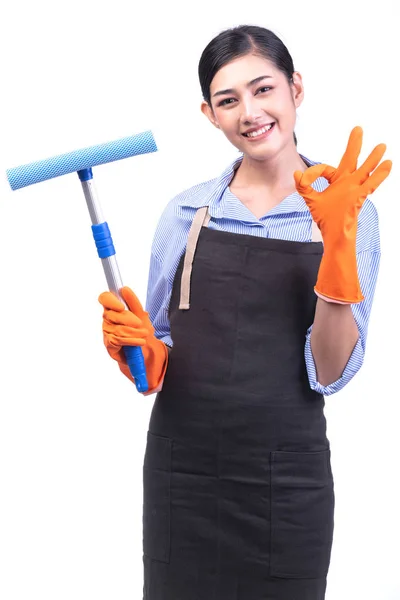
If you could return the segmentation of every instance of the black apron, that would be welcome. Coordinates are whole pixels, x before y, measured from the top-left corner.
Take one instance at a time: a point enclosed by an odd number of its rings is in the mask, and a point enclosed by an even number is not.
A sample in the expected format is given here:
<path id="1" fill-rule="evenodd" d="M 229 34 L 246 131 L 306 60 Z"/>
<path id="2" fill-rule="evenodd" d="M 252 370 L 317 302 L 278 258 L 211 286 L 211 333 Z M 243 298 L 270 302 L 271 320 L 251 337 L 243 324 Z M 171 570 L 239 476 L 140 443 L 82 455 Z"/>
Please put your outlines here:
<path id="1" fill-rule="evenodd" d="M 324 600 L 333 537 L 334 490 L 324 412 L 324 398 L 310 388 L 305 365 L 304 348 L 307 329 L 313 323 L 316 301 L 314 287 L 323 249 L 321 242 L 297 242 L 263 238 L 208 229 L 204 226 L 209 218 L 204 207 L 197 212 L 201 217 L 198 239 L 181 259 L 174 281 L 169 311 L 173 347 L 162 391 L 156 397 L 150 419 L 143 473 L 144 506 L 143 521 L 144 600 Z"/>

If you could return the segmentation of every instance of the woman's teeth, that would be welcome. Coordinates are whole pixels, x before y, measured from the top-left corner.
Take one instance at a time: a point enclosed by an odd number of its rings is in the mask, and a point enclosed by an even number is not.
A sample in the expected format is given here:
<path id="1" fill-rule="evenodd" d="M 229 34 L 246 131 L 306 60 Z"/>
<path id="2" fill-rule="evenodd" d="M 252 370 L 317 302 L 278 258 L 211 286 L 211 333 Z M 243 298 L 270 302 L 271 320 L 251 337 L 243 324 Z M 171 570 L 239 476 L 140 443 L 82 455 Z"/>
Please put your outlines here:
<path id="1" fill-rule="evenodd" d="M 274 124 L 275 123 L 272 123 L 256 131 L 243 134 L 247 137 L 256 137 L 265 133 L 269 130 L 271 129 Z"/>

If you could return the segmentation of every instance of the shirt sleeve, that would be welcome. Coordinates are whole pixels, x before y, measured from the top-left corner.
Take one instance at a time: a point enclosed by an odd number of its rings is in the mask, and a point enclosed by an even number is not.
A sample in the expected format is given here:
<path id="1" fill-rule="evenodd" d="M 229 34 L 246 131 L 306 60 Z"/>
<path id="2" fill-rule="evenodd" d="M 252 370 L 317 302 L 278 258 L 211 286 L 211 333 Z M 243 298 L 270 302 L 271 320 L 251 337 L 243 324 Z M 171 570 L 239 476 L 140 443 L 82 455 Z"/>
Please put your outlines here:
<path id="1" fill-rule="evenodd" d="M 181 257 L 185 250 L 188 234 L 193 216 L 194 209 L 186 209 L 179 206 L 179 197 L 175 197 L 166 207 L 161 216 L 154 235 L 151 252 L 146 301 L 146 309 L 155 330 L 155 336 L 170 347 L 174 346 L 171 336 L 169 317 L 169 307 L 174 279 Z"/>
<path id="2" fill-rule="evenodd" d="M 155 336 L 171 348 L 173 344 L 170 334 L 170 327 L 168 311 L 172 289 L 163 271 L 162 264 L 155 254 L 151 253 L 147 293 L 146 308 L 155 331 Z"/>
<path id="3" fill-rule="evenodd" d="M 380 259 L 380 245 L 378 215 L 375 207 L 368 198 L 364 203 L 359 215 L 357 235 L 357 262 L 359 282 L 365 299 L 360 303 L 351 305 L 353 314 L 359 333 L 359 338 L 356 345 L 340 378 L 334 382 L 326 386 L 321 385 L 317 380 L 315 363 L 312 354 L 310 340 L 312 325 L 307 331 L 305 347 L 305 359 L 310 386 L 314 390 L 326 396 L 331 395 L 341 390 L 354 376 L 360 369 L 363 363 L 365 354 L 369 319 L 378 275 Z"/>

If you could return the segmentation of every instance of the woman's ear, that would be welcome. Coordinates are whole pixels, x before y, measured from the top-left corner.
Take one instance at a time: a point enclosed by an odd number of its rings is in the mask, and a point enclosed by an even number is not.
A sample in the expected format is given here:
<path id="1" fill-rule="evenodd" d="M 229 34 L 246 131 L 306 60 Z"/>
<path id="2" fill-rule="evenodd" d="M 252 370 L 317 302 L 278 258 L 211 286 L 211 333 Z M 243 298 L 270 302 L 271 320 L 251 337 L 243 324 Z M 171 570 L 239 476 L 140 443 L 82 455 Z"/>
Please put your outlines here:
<path id="1" fill-rule="evenodd" d="M 216 128 L 220 128 L 213 111 L 209 104 L 205 101 L 203 101 L 201 105 L 201 110 L 203 113 Z"/>
<path id="2" fill-rule="evenodd" d="M 301 74 L 298 72 L 294 72 L 292 78 L 291 88 L 293 100 L 295 107 L 298 108 L 301 104 L 304 98 L 304 88 Z"/>

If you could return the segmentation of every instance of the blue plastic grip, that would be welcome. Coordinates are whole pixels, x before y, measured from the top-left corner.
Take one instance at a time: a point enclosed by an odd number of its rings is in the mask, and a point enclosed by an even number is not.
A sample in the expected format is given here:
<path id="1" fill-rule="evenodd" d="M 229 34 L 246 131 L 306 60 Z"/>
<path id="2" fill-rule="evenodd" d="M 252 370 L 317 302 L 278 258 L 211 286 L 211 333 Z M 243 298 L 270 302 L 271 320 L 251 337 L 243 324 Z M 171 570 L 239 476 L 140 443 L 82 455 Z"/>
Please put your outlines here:
<path id="1" fill-rule="evenodd" d="M 107 222 L 96 225 L 92 225 L 92 230 L 99 258 L 107 258 L 116 254 L 110 231 Z"/>
<path id="2" fill-rule="evenodd" d="M 138 155 L 158 151 L 152 132 L 149 131 L 120 139 L 116 141 L 102 144 L 71 152 L 36 162 L 13 168 L 7 170 L 7 175 L 10 186 L 14 190 L 70 173 Z"/>
<path id="3" fill-rule="evenodd" d="M 136 387 L 139 393 L 148 392 L 148 384 L 146 374 L 145 364 L 143 355 L 142 350 L 140 346 L 126 346 L 123 348 L 126 360 L 133 378 L 134 378 Z"/>

